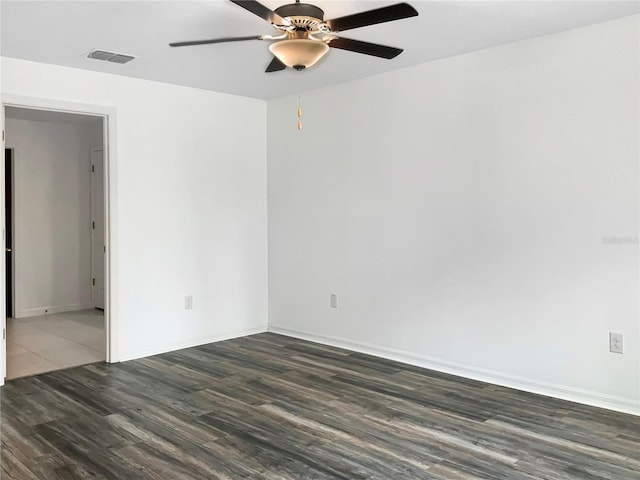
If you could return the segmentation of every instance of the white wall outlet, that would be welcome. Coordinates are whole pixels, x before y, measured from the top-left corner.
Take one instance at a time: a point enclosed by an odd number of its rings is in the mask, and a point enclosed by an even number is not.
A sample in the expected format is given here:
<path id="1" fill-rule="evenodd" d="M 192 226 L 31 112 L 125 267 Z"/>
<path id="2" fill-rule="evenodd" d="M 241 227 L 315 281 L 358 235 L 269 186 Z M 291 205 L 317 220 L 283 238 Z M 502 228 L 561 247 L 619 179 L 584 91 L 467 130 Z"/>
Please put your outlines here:
<path id="1" fill-rule="evenodd" d="M 624 353 L 623 334 L 621 333 L 610 332 L 609 336 L 610 346 L 610 352 L 614 353 L 618 353 L 620 354 Z"/>
<path id="2" fill-rule="evenodd" d="M 331 294 L 330 297 L 330 307 L 333 308 L 337 308 L 337 295 L 335 294 Z"/>
<path id="3" fill-rule="evenodd" d="M 188 310 L 193 308 L 193 302 L 192 295 L 187 295 L 189 296 L 185 296 L 185 310 Z"/>

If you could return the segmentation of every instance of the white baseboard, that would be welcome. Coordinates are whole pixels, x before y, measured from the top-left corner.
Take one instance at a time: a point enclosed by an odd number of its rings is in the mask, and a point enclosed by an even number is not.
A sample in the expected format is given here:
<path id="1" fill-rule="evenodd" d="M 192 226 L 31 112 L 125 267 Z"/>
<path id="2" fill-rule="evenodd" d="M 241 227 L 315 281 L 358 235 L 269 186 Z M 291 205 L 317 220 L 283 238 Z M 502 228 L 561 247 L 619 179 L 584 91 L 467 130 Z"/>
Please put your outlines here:
<path id="1" fill-rule="evenodd" d="M 47 306 L 34 308 L 16 310 L 15 318 L 21 318 L 54 314 L 91 309 L 95 308 L 93 304 L 72 304 L 70 305 Z"/>
<path id="2" fill-rule="evenodd" d="M 141 353 L 125 354 L 120 356 L 120 361 L 128 361 L 151 356 L 174 351 L 198 346 L 222 341 L 240 337 L 263 333 L 267 332 L 267 326 L 261 326 L 250 329 L 243 330 L 207 337 L 203 337 L 186 342 L 178 344 L 169 345 L 146 351 Z"/>
<path id="3" fill-rule="evenodd" d="M 270 325 L 267 331 L 275 333 L 383 358 L 436 371 L 541 395 L 616 411 L 640 416 L 640 401 L 586 390 L 573 387 L 542 382 L 508 374 L 469 366 L 403 351 L 346 339 L 298 331 L 292 329 Z"/>

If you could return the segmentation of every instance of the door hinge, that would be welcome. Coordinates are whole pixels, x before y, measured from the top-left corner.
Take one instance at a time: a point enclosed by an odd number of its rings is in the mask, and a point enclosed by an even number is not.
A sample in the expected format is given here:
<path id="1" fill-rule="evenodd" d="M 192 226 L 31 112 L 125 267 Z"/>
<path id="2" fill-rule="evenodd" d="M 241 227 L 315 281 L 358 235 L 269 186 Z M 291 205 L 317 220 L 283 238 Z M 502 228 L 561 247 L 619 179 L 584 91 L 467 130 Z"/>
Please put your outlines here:
<path id="1" fill-rule="evenodd" d="M 92 221 L 92 229 L 95 229 L 95 221 Z"/>
<path id="2" fill-rule="evenodd" d="M 5 132 L 3 129 L 2 134 L 2 141 L 6 140 L 5 139 Z"/>
<path id="3" fill-rule="evenodd" d="M 91 169 L 92 173 L 96 172 L 95 171 L 95 166 L 93 165 L 92 164 Z"/>
<path id="4" fill-rule="evenodd" d="M 95 278 L 93 278 L 92 281 L 92 285 L 95 286 Z"/>
<path id="5" fill-rule="evenodd" d="M 3 328 L 3 340 L 7 339 L 6 338 L 6 328 Z"/>

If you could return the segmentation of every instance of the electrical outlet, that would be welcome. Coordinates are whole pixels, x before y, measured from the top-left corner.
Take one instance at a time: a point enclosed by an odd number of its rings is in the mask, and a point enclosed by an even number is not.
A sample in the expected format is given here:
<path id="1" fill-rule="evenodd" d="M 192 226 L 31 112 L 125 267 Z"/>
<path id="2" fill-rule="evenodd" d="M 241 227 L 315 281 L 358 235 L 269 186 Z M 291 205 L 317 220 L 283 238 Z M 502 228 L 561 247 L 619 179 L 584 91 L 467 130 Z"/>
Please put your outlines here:
<path id="1" fill-rule="evenodd" d="M 330 297 L 330 307 L 333 308 L 337 308 L 337 295 L 335 294 L 331 294 Z"/>
<path id="2" fill-rule="evenodd" d="M 185 310 L 188 310 L 193 308 L 193 302 L 192 295 L 187 295 L 189 296 L 185 296 Z"/>
<path id="3" fill-rule="evenodd" d="M 610 352 L 620 354 L 624 353 L 623 334 L 621 333 L 610 332 L 609 336 L 610 344 Z"/>

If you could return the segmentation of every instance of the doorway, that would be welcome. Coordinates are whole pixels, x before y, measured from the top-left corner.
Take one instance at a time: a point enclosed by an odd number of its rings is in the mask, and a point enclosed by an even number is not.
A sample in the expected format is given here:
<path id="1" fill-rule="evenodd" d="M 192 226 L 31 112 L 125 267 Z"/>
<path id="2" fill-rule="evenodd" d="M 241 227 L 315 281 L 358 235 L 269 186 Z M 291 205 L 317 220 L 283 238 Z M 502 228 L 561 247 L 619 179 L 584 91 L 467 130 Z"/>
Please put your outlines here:
<path id="1" fill-rule="evenodd" d="M 5 107 L 5 161 L 4 176 L 5 281 L 6 361 L 6 379 L 11 379 L 84 364 L 108 360 L 109 326 L 105 286 L 108 220 L 104 169 L 106 116 L 16 107 Z"/>
<path id="2" fill-rule="evenodd" d="M 5 311 L 8 318 L 13 317 L 13 259 L 12 254 L 13 232 L 13 151 L 7 148 L 5 151 L 5 233 L 5 296 L 6 302 Z"/>

